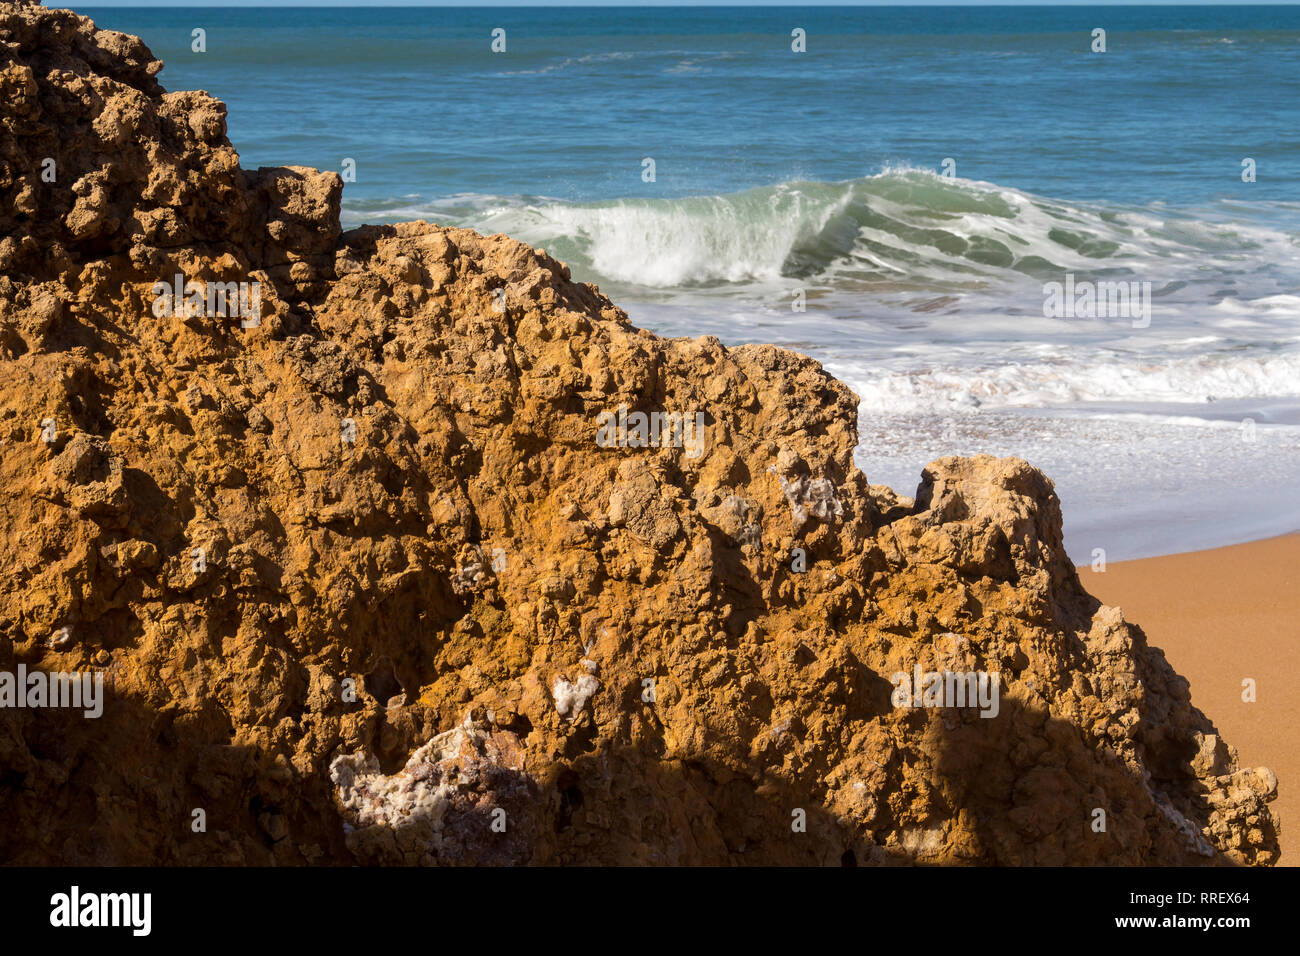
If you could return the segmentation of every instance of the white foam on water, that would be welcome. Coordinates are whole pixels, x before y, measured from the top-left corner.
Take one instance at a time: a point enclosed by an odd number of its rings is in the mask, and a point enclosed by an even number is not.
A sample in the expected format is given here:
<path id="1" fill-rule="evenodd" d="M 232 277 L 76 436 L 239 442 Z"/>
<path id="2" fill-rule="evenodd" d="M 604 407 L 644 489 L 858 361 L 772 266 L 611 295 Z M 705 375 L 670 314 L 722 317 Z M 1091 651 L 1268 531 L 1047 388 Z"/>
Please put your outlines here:
<path id="1" fill-rule="evenodd" d="M 1072 361 L 1062 354 L 1049 361 L 963 367 L 953 365 L 914 371 L 894 371 L 859 361 L 830 359 L 828 363 L 860 397 L 862 414 L 973 412 L 979 408 L 1036 408 L 1083 403 L 1201 402 L 1207 406 L 1222 399 L 1292 396 L 1300 389 L 1300 350 L 1277 354 L 1242 354 L 1232 351 L 1212 355 L 1117 358 L 1103 355 Z"/>

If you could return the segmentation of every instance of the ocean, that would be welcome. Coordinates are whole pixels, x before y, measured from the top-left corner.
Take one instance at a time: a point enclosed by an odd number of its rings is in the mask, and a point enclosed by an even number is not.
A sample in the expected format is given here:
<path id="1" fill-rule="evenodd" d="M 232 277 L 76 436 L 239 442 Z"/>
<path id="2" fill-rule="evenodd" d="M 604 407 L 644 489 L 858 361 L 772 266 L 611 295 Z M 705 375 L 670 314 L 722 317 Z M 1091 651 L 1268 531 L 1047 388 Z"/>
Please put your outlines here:
<path id="1" fill-rule="evenodd" d="M 1054 479 L 1065 513 L 1066 544 L 1076 561 L 1117 560 L 1221 545 L 1300 529 L 1300 6 L 1189 7 L 303 8 L 85 8 L 101 27 L 139 34 L 168 65 L 159 78 L 169 90 L 203 89 L 229 104 L 229 135 L 246 167 L 298 164 L 345 172 L 344 226 L 418 218 L 520 237 L 570 263 L 575 278 L 596 283 L 642 326 L 667 336 L 717 335 L 724 343 L 772 342 L 812 355 L 861 396 L 858 463 L 870 480 L 910 495 L 926 462 L 945 454 L 1021 455 Z M 206 50 L 193 51 L 193 30 L 205 30 Z"/>

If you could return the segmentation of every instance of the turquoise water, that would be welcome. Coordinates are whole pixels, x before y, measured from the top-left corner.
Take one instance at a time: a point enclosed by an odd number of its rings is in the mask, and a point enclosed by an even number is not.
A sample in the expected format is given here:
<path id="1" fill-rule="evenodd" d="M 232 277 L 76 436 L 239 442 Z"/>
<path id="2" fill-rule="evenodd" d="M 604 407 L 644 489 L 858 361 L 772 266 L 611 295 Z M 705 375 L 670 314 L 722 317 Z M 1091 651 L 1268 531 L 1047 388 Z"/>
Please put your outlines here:
<path id="1" fill-rule="evenodd" d="M 1067 514 L 1067 542 L 1078 558 L 1103 545 L 1111 558 L 1206 546 L 1300 528 L 1300 7 L 1182 7 L 459 9 L 88 9 L 100 26 L 139 34 L 168 65 L 160 78 L 169 89 L 202 88 L 229 104 L 229 134 L 246 166 L 297 164 L 357 172 L 344 189 L 344 225 L 417 218 L 510 234 L 545 247 L 614 297 L 638 323 L 668 335 L 716 334 L 726 342 L 772 341 L 815 355 L 862 397 L 860 462 L 870 478 L 908 491 L 926 460 L 951 451 L 1021 454 L 1055 477 Z M 1150 283 L 1150 322 L 1044 316 L 1044 285 L 1073 279 Z M 207 52 L 191 52 L 192 29 L 207 30 Z M 1091 53 L 1094 28 L 1106 30 L 1106 53 Z M 806 53 L 792 52 L 792 30 L 806 31 Z M 492 32 L 504 29 L 506 52 L 492 52 Z M 1255 182 L 1243 182 L 1243 159 L 1255 161 Z"/>

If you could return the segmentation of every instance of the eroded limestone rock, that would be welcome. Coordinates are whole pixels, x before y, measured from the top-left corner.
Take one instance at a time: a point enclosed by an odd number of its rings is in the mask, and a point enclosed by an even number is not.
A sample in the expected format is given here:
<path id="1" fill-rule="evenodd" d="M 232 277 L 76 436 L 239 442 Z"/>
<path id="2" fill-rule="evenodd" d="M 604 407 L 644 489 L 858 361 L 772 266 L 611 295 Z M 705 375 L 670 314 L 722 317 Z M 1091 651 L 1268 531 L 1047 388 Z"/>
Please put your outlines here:
<path id="1" fill-rule="evenodd" d="M 225 106 L 203 93 L 164 93 L 147 46 L 67 11 L 0 2 L 0 575 L 0 668 L 103 669 L 107 699 L 98 721 L 55 711 L 0 710 L 0 855 L 13 864 L 713 863 L 1268 864 L 1277 861 L 1274 775 L 1239 763 L 1142 629 L 1086 594 L 1061 545 L 1061 511 L 1050 480 L 1019 459 L 945 458 L 926 467 L 914 501 L 871 486 L 854 465 L 856 397 L 811 359 L 769 346 L 726 347 L 713 337 L 669 341 L 635 328 L 615 305 L 544 252 L 507 238 L 416 222 L 339 231 L 339 177 L 301 168 L 243 171 L 225 133 Z M 893 706 L 891 676 L 921 668 L 997 673 L 999 712 Z M 703 449 L 598 447 L 599 415 L 622 406 L 703 416 Z M 155 310 L 155 282 L 259 282 L 260 322 Z M 201 806 L 208 831 L 188 827 Z"/>

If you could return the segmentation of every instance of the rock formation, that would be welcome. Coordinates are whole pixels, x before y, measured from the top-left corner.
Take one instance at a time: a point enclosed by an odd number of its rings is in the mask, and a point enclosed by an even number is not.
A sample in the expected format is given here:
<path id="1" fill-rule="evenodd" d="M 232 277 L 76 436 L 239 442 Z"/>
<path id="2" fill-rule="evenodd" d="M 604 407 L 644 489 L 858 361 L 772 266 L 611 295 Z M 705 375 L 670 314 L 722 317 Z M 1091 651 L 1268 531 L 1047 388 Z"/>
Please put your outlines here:
<path id="1" fill-rule="evenodd" d="M 0 709 L 0 856 L 14 864 L 700 863 L 1272 864 L 1278 857 L 1272 772 L 1243 768 L 1142 629 L 1087 595 L 1062 548 L 1060 508 L 1050 480 L 1021 460 L 944 458 L 926 467 L 914 501 L 870 485 L 854 465 L 856 397 L 812 360 L 777 348 L 656 338 L 547 254 L 510 239 L 417 222 L 340 231 L 340 177 L 304 168 L 243 170 L 226 135 L 224 104 L 201 92 L 165 93 L 146 44 L 69 12 L 4 1 L 0 20 L 0 669 L 103 674 L 103 716 L 58 707 Z M 895 677 L 925 671 L 992 674 L 997 716 L 966 706 L 898 706 Z M 618 443 L 596 441 L 601 420 L 621 422 Z"/>

